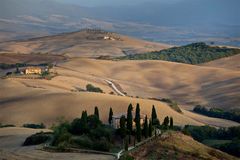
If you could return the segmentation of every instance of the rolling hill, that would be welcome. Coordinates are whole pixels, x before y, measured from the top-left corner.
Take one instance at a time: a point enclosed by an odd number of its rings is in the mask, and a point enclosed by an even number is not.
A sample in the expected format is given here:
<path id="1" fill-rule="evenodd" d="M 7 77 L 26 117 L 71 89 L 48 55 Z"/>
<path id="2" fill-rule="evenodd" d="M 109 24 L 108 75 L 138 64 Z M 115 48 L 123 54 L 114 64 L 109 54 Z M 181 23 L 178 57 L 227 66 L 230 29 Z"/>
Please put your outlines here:
<path id="1" fill-rule="evenodd" d="M 205 66 L 220 68 L 223 68 L 233 70 L 239 71 L 240 69 L 240 63 L 239 65 L 240 59 L 240 54 L 237 55 L 228 57 L 219 59 L 217 60 L 202 64 L 200 65 Z"/>
<path id="2" fill-rule="evenodd" d="M 146 61 L 115 61 L 80 59 L 73 59 L 68 62 L 63 64 L 59 68 L 59 73 L 66 74 L 70 77 L 87 79 L 86 75 L 94 77 L 113 80 L 114 82 L 118 83 L 127 94 L 131 96 L 137 96 L 147 98 L 170 98 L 177 101 L 182 105 L 187 105 L 193 107 L 194 105 L 201 104 L 222 108 L 229 109 L 239 108 L 239 84 L 240 79 L 239 75 L 239 71 L 230 71 L 226 69 L 192 65 L 161 61 L 148 60 Z M 65 69 L 71 70 L 71 73 L 66 71 Z"/>
<path id="3" fill-rule="evenodd" d="M 83 30 L 79 32 L 68 33 L 52 36 L 43 37 L 26 40 L 18 41 L 13 41 L 0 43 L 0 53 L 20 53 L 27 54 L 36 53 L 60 55 L 64 55 L 70 57 L 89 57 L 108 56 L 112 57 L 121 56 L 132 54 L 149 52 L 151 51 L 165 49 L 171 47 L 170 45 L 151 42 L 149 42 L 132 38 L 114 33 L 107 32 L 99 30 Z M 104 37 L 106 38 L 104 41 Z"/>
<path id="4" fill-rule="evenodd" d="M 135 157 L 133 158 L 137 160 L 146 159 L 184 159 L 199 160 L 206 159 L 217 160 L 221 159 L 228 160 L 237 160 L 238 158 L 229 155 L 225 153 L 215 149 L 206 146 L 196 141 L 192 138 L 181 133 L 175 132 L 167 132 L 162 135 L 162 136 L 155 140 L 140 147 L 129 153 L 130 156 Z"/>
<path id="5" fill-rule="evenodd" d="M 161 121 L 166 116 L 173 116 L 175 124 L 182 125 L 190 124 L 197 125 L 202 125 L 206 124 L 225 127 L 238 125 L 240 124 L 234 122 L 202 116 L 196 116 L 196 114 L 184 111 L 184 115 L 176 112 L 163 102 L 151 100 L 147 98 L 157 98 L 168 97 L 174 99 L 183 107 L 188 106 L 191 108 L 195 104 L 213 104 L 219 107 L 226 107 L 230 106 L 237 109 L 239 100 L 238 95 L 239 81 L 238 77 L 239 73 L 235 71 L 205 67 L 160 61 L 112 61 L 78 58 L 69 58 L 66 62 L 57 64 L 53 70 L 59 74 L 51 80 L 11 79 L 0 79 L 1 92 L 0 97 L 0 113 L 1 111 L 0 120 L 3 123 L 11 123 L 21 125 L 28 122 L 37 123 L 43 122 L 49 125 L 55 122 L 57 118 L 63 116 L 69 120 L 81 115 L 82 110 L 86 110 L 91 114 L 95 106 L 99 107 L 101 119 L 106 122 L 108 115 L 109 107 L 112 107 L 115 114 L 126 112 L 127 108 L 130 103 L 140 103 L 142 112 L 149 115 L 153 104 L 157 107 L 158 115 Z M 122 88 L 123 92 L 127 93 L 127 97 L 116 96 L 117 93 L 110 87 L 106 80 L 110 80 Z M 78 92 L 84 90 L 87 84 L 92 84 L 102 89 L 105 94 L 96 93 Z M 216 92 L 222 96 L 216 97 Z M 143 98 L 131 98 L 138 96 Z M 112 91 L 114 95 L 110 95 Z M 227 83 L 232 80 L 232 83 Z"/>

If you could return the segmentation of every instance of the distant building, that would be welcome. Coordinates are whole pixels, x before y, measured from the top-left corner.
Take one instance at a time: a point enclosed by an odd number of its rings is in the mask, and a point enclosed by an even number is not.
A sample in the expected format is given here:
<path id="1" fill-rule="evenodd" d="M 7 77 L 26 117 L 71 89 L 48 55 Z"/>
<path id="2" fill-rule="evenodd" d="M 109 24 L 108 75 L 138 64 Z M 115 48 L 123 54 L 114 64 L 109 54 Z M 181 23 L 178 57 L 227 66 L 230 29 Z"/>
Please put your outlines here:
<path id="1" fill-rule="evenodd" d="M 116 129 L 119 129 L 120 127 L 120 119 L 122 116 L 126 116 L 124 117 L 127 118 L 127 113 L 123 113 L 125 114 L 113 115 L 112 120 L 112 127 Z M 140 124 L 143 125 L 144 123 L 144 122 L 146 115 L 142 114 L 140 114 Z M 134 112 L 132 113 L 133 119 L 133 128 L 135 128 L 135 126 L 136 126 L 134 121 L 135 117 L 135 113 Z"/>
<path id="2" fill-rule="evenodd" d="M 25 74 L 41 74 L 42 73 L 42 69 L 39 67 L 27 67 L 25 70 Z"/>

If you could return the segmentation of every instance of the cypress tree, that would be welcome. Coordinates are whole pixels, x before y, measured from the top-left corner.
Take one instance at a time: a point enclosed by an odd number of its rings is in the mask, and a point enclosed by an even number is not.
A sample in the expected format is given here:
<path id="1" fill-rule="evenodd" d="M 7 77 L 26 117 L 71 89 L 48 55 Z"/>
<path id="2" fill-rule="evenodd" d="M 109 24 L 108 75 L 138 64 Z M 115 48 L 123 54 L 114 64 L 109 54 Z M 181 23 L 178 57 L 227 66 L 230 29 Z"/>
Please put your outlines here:
<path id="1" fill-rule="evenodd" d="M 83 133 L 87 133 L 88 131 L 87 117 L 87 111 L 83 111 L 82 113 L 81 120 L 81 129 Z"/>
<path id="2" fill-rule="evenodd" d="M 148 132 L 149 137 L 152 137 L 152 133 L 153 129 L 152 125 L 152 121 L 150 119 L 149 124 L 149 128 L 148 126 L 149 131 Z"/>
<path id="3" fill-rule="evenodd" d="M 94 115 L 96 115 L 99 120 L 99 111 L 97 106 L 96 106 L 94 111 Z"/>
<path id="4" fill-rule="evenodd" d="M 169 117 L 168 116 L 164 118 L 164 121 L 162 125 L 163 125 L 165 129 L 168 129 L 169 121 Z"/>
<path id="5" fill-rule="evenodd" d="M 112 120 L 113 112 L 112 108 L 110 108 L 109 113 L 109 117 L 108 121 L 110 125 L 112 124 Z"/>
<path id="6" fill-rule="evenodd" d="M 159 125 L 160 123 L 157 117 L 157 115 L 156 110 L 154 105 L 153 104 L 152 111 L 152 117 L 151 115 L 152 121 L 152 123 L 155 127 L 155 125 Z"/>
<path id="7" fill-rule="evenodd" d="M 126 135 L 126 120 L 125 116 L 122 116 L 120 119 L 120 134 L 123 139 Z"/>
<path id="8" fill-rule="evenodd" d="M 141 129 L 140 118 L 141 120 L 140 113 L 140 107 L 138 103 L 137 102 L 136 111 L 135 119 L 136 127 L 136 137 L 138 142 L 142 141 L 141 140 Z"/>
<path id="9" fill-rule="evenodd" d="M 148 137 L 148 131 L 149 133 L 148 126 L 148 121 L 147 116 L 145 116 L 144 125 L 143 131 L 145 139 L 146 138 Z"/>
<path id="10" fill-rule="evenodd" d="M 132 133 L 133 117 L 132 119 L 132 110 L 133 108 L 131 103 L 128 107 L 127 116 L 127 128 L 130 134 Z"/>
<path id="11" fill-rule="evenodd" d="M 170 117 L 170 129 L 173 129 L 173 119 L 174 118 Z"/>

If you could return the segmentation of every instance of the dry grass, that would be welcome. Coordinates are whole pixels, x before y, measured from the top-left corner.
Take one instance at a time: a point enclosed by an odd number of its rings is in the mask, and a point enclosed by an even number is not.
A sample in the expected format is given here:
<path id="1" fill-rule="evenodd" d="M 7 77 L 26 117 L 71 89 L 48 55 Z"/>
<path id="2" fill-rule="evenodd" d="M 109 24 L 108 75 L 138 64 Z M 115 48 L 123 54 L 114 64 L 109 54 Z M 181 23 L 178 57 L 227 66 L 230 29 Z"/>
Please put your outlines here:
<path id="1" fill-rule="evenodd" d="M 22 54 L 8 53 L 10 54 L 4 53 L 6 54 L 2 53 L 4 54 L 0 54 L 0 63 L 14 64 L 19 63 L 39 64 L 43 63 L 47 63 L 60 62 L 66 60 L 66 58 L 62 56 L 49 55 L 45 54 Z"/>
<path id="2" fill-rule="evenodd" d="M 200 104 L 230 109 L 239 107 L 240 99 L 239 95 L 240 91 L 240 72 L 221 68 L 204 67 L 161 61 L 106 61 L 100 60 L 78 59 L 74 59 L 69 62 L 62 65 L 65 69 L 59 68 L 58 70 L 60 74 L 66 74 L 70 77 L 79 78 L 87 76 L 112 79 L 112 80 L 120 85 L 124 91 L 128 93 L 128 95 L 137 96 L 148 98 L 154 97 L 155 98 L 160 98 L 164 97 L 172 99 L 183 105 L 193 105 Z M 66 69 L 71 70 L 72 73 L 67 73 Z"/>
<path id="3" fill-rule="evenodd" d="M 59 65 L 53 69 L 58 72 L 58 76 L 49 81 L 47 80 L 6 79 L 0 81 L 1 92 L 0 97 L 0 120 L 3 123 L 10 123 L 22 125 L 24 123 L 38 123 L 43 122 L 49 125 L 55 122 L 58 117 L 63 116 L 70 120 L 79 116 L 83 110 L 87 110 L 89 114 L 93 113 L 93 109 L 96 105 L 100 108 L 101 118 L 106 122 L 108 115 L 109 107 L 113 107 L 115 114 L 126 112 L 129 102 L 135 105 L 138 101 L 141 104 L 142 112 L 150 116 L 151 109 L 153 104 L 158 108 L 158 113 L 161 122 L 165 116 L 173 116 L 175 123 L 179 125 L 191 124 L 196 125 L 210 124 L 224 127 L 238 125 L 238 123 L 217 119 L 211 119 L 193 114 L 181 114 L 174 111 L 170 107 L 163 103 L 156 101 L 110 95 L 108 94 L 114 90 L 106 83 L 105 79 L 109 79 L 120 85 L 122 89 L 130 95 L 148 98 L 153 97 L 157 98 L 162 97 L 169 97 L 183 104 L 187 104 L 196 101 L 199 103 L 210 103 L 235 106 L 239 100 L 238 95 L 239 81 L 237 77 L 239 72 L 213 68 L 188 65 L 158 61 L 108 61 L 74 58 L 65 63 Z M 94 93 L 78 92 L 77 89 L 85 89 L 85 86 L 90 83 L 100 88 L 107 94 L 98 94 Z M 232 84 L 228 82 L 232 80 Z"/>
<path id="4" fill-rule="evenodd" d="M 93 93 L 83 92 L 75 93 L 59 91 L 58 92 L 48 91 L 43 89 L 37 88 L 32 89 L 21 84 L 16 82 L 9 82 L 16 87 L 11 89 L 11 85 L 7 85 L 2 89 L 12 93 L 1 97 L 2 101 L 0 102 L 1 106 L 0 111 L 1 111 L 0 120 L 1 122 L 15 124 L 20 125 L 24 123 L 38 123 L 42 122 L 48 125 L 51 125 L 56 122 L 57 118 L 63 116 L 69 120 L 80 116 L 83 110 L 87 110 L 89 114 L 93 113 L 95 106 L 98 106 L 100 112 L 100 116 L 103 121 L 107 122 L 108 115 L 110 106 L 115 114 L 124 113 L 127 111 L 127 106 L 131 103 L 136 106 L 136 103 L 140 103 L 141 108 L 141 112 L 150 116 L 152 107 L 152 105 L 155 105 L 161 122 L 165 116 L 170 116 L 174 117 L 175 124 L 182 125 L 189 124 L 198 125 L 202 125 L 202 124 L 175 111 L 165 104 L 157 101 L 148 100 L 133 98 L 116 96 L 112 95 L 104 94 Z M 16 93 L 16 90 L 20 90 L 23 92 Z M 11 80 L 4 80 L 3 83 Z"/>
<path id="5" fill-rule="evenodd" d="M 212 61 L 201 65 L 204 66 L 215 67 L 219 68 L 223 68 L 233 70 L 240 71 L 240 54 L 233 56 L 225 58 L 223 58 L 218 60 Z"/>
<path id="6" fill-rule="evenodd" d="M 160 139 L 159 137 L 157 140 L 144 145 L 138 148 L 129 155 L 132 155 L 136 160 L 145 159 L 179 159 L 204 160 L 202 159 L 208 160 L 206 159 L 217 160 L 221 159 L 228 160 L 234 160 L 238 158 L 236 158 L 227 154 L 212 148 L 206 146 L 194 140 L 190 137 L 178 132 L 167 132 L 162 135 Z"/>
<path id="7" fill-rule="evenodd" d="M 28 54 L 32 52 L 38 52 L 62 55 L 67 55 L 71 57 L 96 57 L 105 55 L 112 56 L 122 56 L 126 53 L 129 54 L 144 53 L 150 51 L 165 49 L 170 47 L 170 45 L 150 42 L 139 40 L 125 36 L 119 35 L 114 33 L 113 36 L 120 37 L 120 41 L 117 40 L 113 41 L 107 40 L 103 40 L 103 37 L 108 34 L 97 33 L 97 34 L 85 32 L 85 31 L 80 32 L 70 33 L 33 39 L 24 41 L 15 41 L 3 43 L 0 44 L 0 48 L 1 48 L 0 52 L 21 53 L 26 53 Z"/>

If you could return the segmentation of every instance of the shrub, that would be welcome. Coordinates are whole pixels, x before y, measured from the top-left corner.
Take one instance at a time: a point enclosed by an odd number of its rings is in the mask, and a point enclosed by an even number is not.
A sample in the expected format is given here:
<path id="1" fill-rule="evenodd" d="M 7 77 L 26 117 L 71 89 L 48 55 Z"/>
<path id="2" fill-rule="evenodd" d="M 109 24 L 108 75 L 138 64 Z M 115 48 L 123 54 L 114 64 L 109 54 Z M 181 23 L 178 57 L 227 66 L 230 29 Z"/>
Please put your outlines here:
<path id="1" fill-rule="evenodd" d="M 69 123 L 65 121 L 66 122 L 62 122 L 57 126 L 52 129 L 54 129 L 54 133 L 53 138 L 52 145 L 57 146 L 61 143 L 65 142 L 69 143 L 67 142 L 70 142 L 71 134 L 69 132 L 70 128 L 70 124 Z"/>
<path id="2" fill-rule="evenodd" d="M 102 137 L 99 141 L 95 141 L 93 145 L 93 149 L 95 150 L 102 151 L 109 151 L 111 146 L 111 145 L 107 140 L 106 138 Z"/>
<path id="3" fill-rule="evenodd" d="M 103 90 L 100 88 L 96 87 L 91 84 L 89 84 L 86 86 L 86 90 L 90 92 L 96 92 L 103 93 Z"/>
<path id="4" fill-rule="evenodd" d="M 4 125 L 0 123 L 0 128 L 13 127 L 15 127 L 15 125 L 9 124 L 4 124 Z"/>
<path id="5" fill-rule="evenodd" d="M 90 132 L 90 136 L 95 139 L 99 139 L 103 137 L 104 137 L 109 141 L 111 141 L 113 133 L 113 129 L 109 127 L 105 126 L 99 126 L 95 129 L 92 129 Z"/>
<path id="6" fill-rule="evenodd" d="M 23 127 L 28 128 L 39 129 L 43 129 L 47 127 L 42 123 L 40 124 L 24 124 Z"/>
<path id="7" fill-rule="evenodd" d="M 82 135 L 82 136 L 75 137 L 72 139 L 72 143 L 75 145 L 77 145 L 77 146 L 89 149 L 92 149 L 93 145 L 93 141 L 86 135 Z"/>
<path id="8" fill-rule="evenodd" d="M 182 113 L 182 112 L 180 108 L 177 103 L 177 102 L 167 98 L 164 98 L 160 100 L 163 102 L 168 103 L 171 108 L 176 111 L 180 113 Z"/>
<path id="9" fill-rule="evenodd" d="M 50 135 L 42 132 L 38 133 L 37 133 L 33 135 L 32 134 L 29 138 L 28 136 L 27 138 L 23 144 L 23 146 L 36 145 L 44 143 L 50 139 Z"/>

